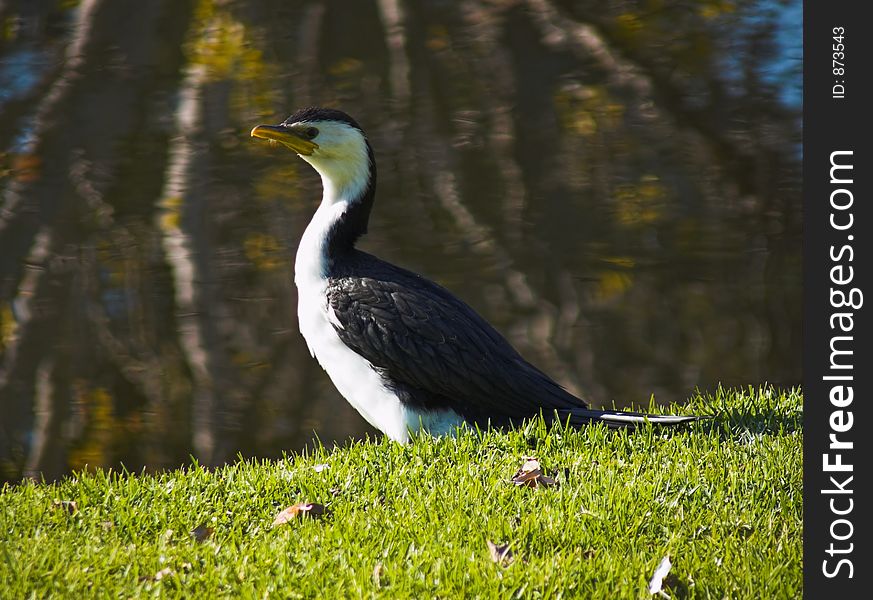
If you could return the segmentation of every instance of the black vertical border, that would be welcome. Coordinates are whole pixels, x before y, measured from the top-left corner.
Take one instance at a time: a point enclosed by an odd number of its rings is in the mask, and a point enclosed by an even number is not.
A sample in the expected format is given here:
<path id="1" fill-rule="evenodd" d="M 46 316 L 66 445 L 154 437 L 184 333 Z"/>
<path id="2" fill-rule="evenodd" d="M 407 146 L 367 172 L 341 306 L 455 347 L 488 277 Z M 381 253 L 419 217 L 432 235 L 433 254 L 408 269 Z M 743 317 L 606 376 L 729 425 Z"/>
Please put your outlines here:
<path id="1" fill-rule="evenodd" d="M 873 309 L 873 288 L 871 284 L 871 239 L 873 232 L 871 181 L 873 174 L 869 140 L 873 110 L 870 81 L 873 77 L 873 20 L 863 18 L 872 5 L 858 0 L 805 0 L 804 5 L 803 149 L 804 304 L 803 361 L 804 407 L 804 597 L 809 598 L 870 598 L 873 567 L 871 560 L 870 502 L 871 470 L 871 437 L 873 433 L 870 406 L 873 401 L 873 358 L 870 353 L 873 328 L 869 315 Z M 853 427 L 838 437 L 855 445 L 843 454 L 843 462 L 853 464 L 852 483 L 844 484 L 846 474 L 823 472 L 823 456 L 828 450 L 831 412 L 839 409 L 831 404 L 829 395 L 833 382 L 822 379 L 830 373 L 831 337 L 841 333 L 830 328 L 830 314 L 847 310 L 853 312 L 853 378 L 854 402 L 843 410 L 852 411 Z M 831 152 L 853 150 L 853 228 L 839 232 L 830 226 L 830 194 L 841 186 L 830 181 Z M 854 268 L 854 281 L 843 288 L 858 287 L 864 295 L 864 305 L 857 310 L 832 308 L 830 300 L 832 259 L 831 248 L 838 250 L 847 243 L 853 246 L 854 261 L 840 261 Z M 833 73 L 833 28 L 844 27 L 845 74 L 841 77 Z M 852 521 L 852 537 L 843 541 L 833 540 L 830 526 L 839 517 Z M 832 579 L 825 575 L 823 562 L 828 559 L 831 570 L 840 558 L 848 558 L 854 567 L 851 579 L 846 564 Z M 852 495 L 833 495 L 822 492 L 833 488 L 832 476 L 852 490 Z M 829 501 L 837 497 L 838 508 L 846 508 L 850 496 L 854 502 L 852 512 L 842 517 L 834 514 Z M 834 85 L 843 79 L 845 98 L 834 98 Z M 843 550 L 852 545 L 850 553 L 828 555 L 830 543 Z M 842 522 L 835 531 L 843 536 L 849 528 Z"/>

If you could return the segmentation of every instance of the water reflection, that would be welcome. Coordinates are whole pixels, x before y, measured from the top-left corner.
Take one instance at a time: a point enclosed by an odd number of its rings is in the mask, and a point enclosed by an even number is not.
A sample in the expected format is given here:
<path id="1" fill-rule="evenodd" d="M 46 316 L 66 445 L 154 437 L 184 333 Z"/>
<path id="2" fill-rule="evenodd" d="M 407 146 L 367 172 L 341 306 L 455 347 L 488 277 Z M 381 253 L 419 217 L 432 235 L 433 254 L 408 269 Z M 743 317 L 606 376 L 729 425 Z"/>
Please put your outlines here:
<path id="1" fill-rule="evenodd" d="M 296 328 L 292 254 L 320 195 L 318 178 L 285 150 L 249 142 L 251 125 L 279 120 L 298 107 L 314 103 L 345 108 L 367 129 L 377 154 L 380 189 L 365 249 L 435 279 L 479 309 L 534 363 L 595 404 L 681 400 L 696 388 L 768 382 L 790 385 L 800 380 L 800 212 L 798 147 L 799 13 L 794 2 L 629 2 L 613 5 L 552 0 L 440 2 L 168 1 L 148 3 L 84 0 L 79 3 L 11 2 L 0 8 L 5 33 L 0 43 L 0 122 L 2 205 L 0 212 L 0 462 L 4 478 L 43 474 L 50 478 L 86 465 L 162 468 L 184 463 L 191 454 L 212 465 L 243 455 L 276 456 L 317 436 L 327 443 L 369 431 L 312 360 Z"/>

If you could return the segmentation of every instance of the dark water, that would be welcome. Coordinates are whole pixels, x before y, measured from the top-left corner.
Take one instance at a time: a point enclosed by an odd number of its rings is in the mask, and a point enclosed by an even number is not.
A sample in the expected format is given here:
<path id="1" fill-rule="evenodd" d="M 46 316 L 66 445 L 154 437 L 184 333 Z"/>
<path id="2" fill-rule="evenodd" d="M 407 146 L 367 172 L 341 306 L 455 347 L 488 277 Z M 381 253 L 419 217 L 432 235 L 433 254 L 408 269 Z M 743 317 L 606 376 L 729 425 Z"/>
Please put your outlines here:
<path id="1" fill-rule="evenodd" d="M 314 104 L 341 107 L 363 124 L 376 151 L 379 174 L 377 203 L 364 249 L 433 278 L 469 302 L 499 328 L 528 359 L 597 405 L 681 401 L 695 390 L 767 382 L 787 386 L 799 383 L 801 366 L 799 141 L 800 3 L 753 1 L 435 1 L 373 0 L 361 2 L 20 0 L 0 3 L 0 469 L 5 479 L 42 474 L 51 478 L 86 465 L 157 469 L 185 463 L 191 454 L 208 464 L 302 448 L 315 434 L 327 444 L 372 432 L 332 388 L 297 332 L 292 265 L 296 245 L 320 197 L 319 179 L 295 156 L 247 137 L 253 124 L 278 122 L 298 107 Z"/>

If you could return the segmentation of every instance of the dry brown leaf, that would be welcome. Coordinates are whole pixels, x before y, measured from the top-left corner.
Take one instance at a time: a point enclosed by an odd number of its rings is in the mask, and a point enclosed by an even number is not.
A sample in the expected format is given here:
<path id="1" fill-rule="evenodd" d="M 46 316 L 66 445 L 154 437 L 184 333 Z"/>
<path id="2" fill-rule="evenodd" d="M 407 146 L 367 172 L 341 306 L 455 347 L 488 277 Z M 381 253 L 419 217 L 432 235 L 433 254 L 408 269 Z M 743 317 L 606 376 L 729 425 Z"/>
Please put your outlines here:
<path id="1" fill-rule="evenodd" d="M 214 533 L 214 529 L 205 525 L 201 525 L 190 531 L 191 536 L 198 542 L 202 542 L 209 538 Z"/>
<path id="2" fill-rule="evenodd" d="M 78 511 L 77 503 L 74 501 L 65 500 L 63 501 L 56 499 L 53 503 L 53 507 L 56 509 L 62 509 L 66 511 L 69 515 L 75 515 Z"/>
<path id="3" fill-rule="evenodd" d="M 525 472 L 520 470 L 512 479 L 512 482 L 519 486 L 523 485 L 527 485 L 531 487 L 536 487 L 536 480 L 542 473 L 538 470 Z"/>
<path id="4" fill-rule="evenodd" d="M 510 548 L 510 544 L 496 544 L 487 539 L 486 541 L 492 561 L 504 567 L 514 561 L 514 556 Z"/>
<path id="5" fill-rule="evenodd" d="M 535 488 L 540 487 L 550 487 L 556 485 L 557 481 L 553 478 L 546 476 L 542 473 L 541 465 L 537 459 L 530 457 L 526 457 L 522 466 L 511 480 L 517 486 L 523 486 Z"/>
<path id="6" fill-rule="evenodd" d="M 298 518 L 308 517 L 315 518 L 319 518 L 324 516 L 328 513 L 328 509 L 323 505 L 315 503 L 300 502 L 285 509 L 277 514 L 273 522 L 273 527 L 287 523 Z"/>

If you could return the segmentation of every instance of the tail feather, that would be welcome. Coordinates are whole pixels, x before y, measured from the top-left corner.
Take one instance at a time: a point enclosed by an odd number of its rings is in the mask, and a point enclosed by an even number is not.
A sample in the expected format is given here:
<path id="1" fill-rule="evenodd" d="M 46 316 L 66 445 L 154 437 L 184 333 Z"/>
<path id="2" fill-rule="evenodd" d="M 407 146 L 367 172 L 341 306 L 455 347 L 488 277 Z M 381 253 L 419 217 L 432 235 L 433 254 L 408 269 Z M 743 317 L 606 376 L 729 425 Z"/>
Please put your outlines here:
<path id="1" fill-rule="evenodd" d="M 602 422 L 611 428 L 633 428 L 648 422 L 657 425 L 671 426 L 713 418 L 709 416 L 691 416 L 657 415 L 625 411 L 616 411 L 581 408 L 576 408 L 569 410 L 558 411 L 558 416 L 564 421 L 569 420 L 570 425 L 583 426 Z"/>

